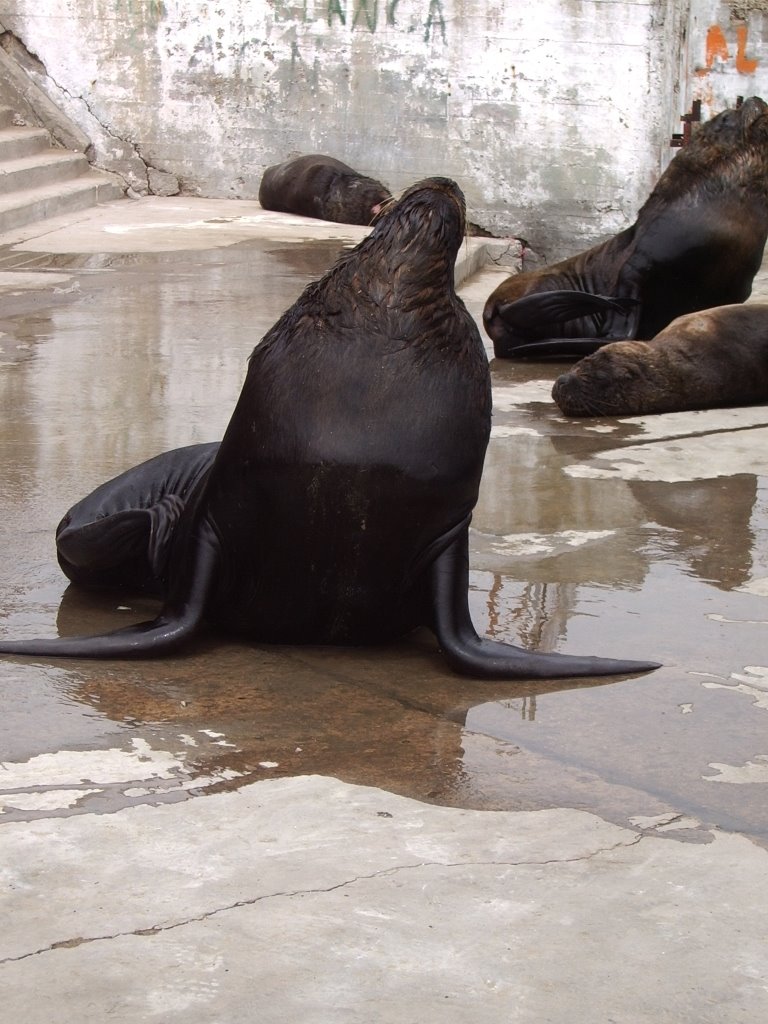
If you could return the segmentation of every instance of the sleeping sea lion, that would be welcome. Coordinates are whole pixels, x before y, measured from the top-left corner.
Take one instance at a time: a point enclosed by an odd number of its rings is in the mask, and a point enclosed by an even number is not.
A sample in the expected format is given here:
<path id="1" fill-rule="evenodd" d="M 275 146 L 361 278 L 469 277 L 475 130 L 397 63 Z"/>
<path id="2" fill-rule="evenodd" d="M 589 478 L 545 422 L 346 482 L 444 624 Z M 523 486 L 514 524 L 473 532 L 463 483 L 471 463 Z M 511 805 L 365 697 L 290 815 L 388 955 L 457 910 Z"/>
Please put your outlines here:
<path id="1" fill-rule="evenodd" d="M 718 307 L 679 317 L 650 341 L 621 341 L 608 344 L 581 360 L 555 381 L 552 392 L 553 399 L 565 415 L 577 417 L 596 416 L 631 416 L 768 402 L 768 303 L 748 303 Z"/>
<path id="2" fill-rule="evenodd" d="M 380 182 L 360 174 L 344 163 L 331 157 L 319 154 L 296 157 L 269 167 L 265 170 L 260 186 L 258 198 L 262 207 L 267 210 L 323 219 L 328 221 L 368 226 L 391 198 L 389 190 Z"/>

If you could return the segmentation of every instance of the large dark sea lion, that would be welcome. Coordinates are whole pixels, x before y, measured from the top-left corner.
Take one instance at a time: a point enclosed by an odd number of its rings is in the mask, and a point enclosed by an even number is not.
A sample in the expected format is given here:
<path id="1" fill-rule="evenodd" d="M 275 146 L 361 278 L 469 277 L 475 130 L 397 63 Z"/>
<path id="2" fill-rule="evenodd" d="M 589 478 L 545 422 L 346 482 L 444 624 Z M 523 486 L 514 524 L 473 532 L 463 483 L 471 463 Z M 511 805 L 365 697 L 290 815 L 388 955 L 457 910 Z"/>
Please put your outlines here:
<path id="1" fill-rule="evenodd" d="M 305 291 L 252 352 L 243 389 L 219 449 L 194 445 L 143 464 L 74 507 L 59 528 L 60 557 L 84 579 L 92 546 L 97 582 L 118 583 L 126 560 L 142 559 L 140 570 L 130 569 L 129 584 L 139 575 L 165 595 L 164 607 L 157 619 L 98 637 L 1 641 L 0 653 L 102 657 L 156 656 L 178 649 L 205 622 L 254 641 L 300 644 L 359 644 L 387 642 L 420 626 L 432 628 L 451 667 L 477 677 L 516 678 L 622 674 L 653 669 L 654 663 L 532 652 L 477 636 L 468 609 L 468 526 L 477 498 L 491 418 L 490 370 L 476 325 L 454 290 L 454 262 L 463 238 L 465 213 L 462 191 L 449 179 L 432 178 L 411 187 L 377 222 L 369 236 Z M 107 548 L 125 545 L 111 561 Z"/>
<path id="2" fill-rule="evenodd" d="M 758 97 L 750 97 L 738 108 L 724 111 L 703 124 L 672 161 L 630 227 L 596 247 L 554 265 L 508 278 L 488 297 L 483 314 L 485 330 L 492 339 L 497 358 L 578 358 L 613 340 L 652 338 L 678 316 L 715 306 L 743 302 L 750 294 L 753 277 L 760 265 L 768 231 L 768 106 Z"/>
<path id="3" fill-rule="evenodd" d="M 321 154 L 312 154 L 297 157 L 269 167 L 265 170 L 260 186 L 258 198 L 262 207 L 267 210 L 301 215 L 336 222 L 363 225 L 369 225 L 381 210 L 383 204 L 392 199 L 389 190 L 380 182 L 360 174 L 339 160 Z"/>
<path id="4" fill-rule="evenodd" d="M 680 317 L 650 341 L 623 341 L 610 343 L 580 361 L 555 381 L 551 395 L 563 413 L 569 416 L 630 416 L 749 404 L 760 404 L 768 401 L 768 304 L 749 303 L 718 307 Z"/>

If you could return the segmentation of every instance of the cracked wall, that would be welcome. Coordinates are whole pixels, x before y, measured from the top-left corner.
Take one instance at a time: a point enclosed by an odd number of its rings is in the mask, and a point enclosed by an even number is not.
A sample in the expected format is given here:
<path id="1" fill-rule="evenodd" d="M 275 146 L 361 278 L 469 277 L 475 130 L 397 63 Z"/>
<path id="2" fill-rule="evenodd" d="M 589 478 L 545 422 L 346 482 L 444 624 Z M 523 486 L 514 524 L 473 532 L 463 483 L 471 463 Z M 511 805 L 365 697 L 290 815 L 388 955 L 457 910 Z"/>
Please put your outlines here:
<path id="1" fill-rule="evenodd" d="M 427 174 L 445 174 L 458 179 L 467 194 L 471 218 L 498 233 L 522 235 L 552 256 L 623 228 L 633 217 L 669 156 L 668 140 L 682 110 L 674 86 L 687 1 L 609 2 L 605 0 L 541 0 L 535 5 L 508 4 L 500 0 L 308 0 L 218 5 L 181 0 L 66 0 L 18 0 L 0 19 L 34 58 L 34 80 L 93 141 L 97 165 L 118 172 L 136 192 L 182 189 L 184 193 L 239 198 L 255 197 L 264 167 L 300 152 L 328 152 L 398 189 Z"/>

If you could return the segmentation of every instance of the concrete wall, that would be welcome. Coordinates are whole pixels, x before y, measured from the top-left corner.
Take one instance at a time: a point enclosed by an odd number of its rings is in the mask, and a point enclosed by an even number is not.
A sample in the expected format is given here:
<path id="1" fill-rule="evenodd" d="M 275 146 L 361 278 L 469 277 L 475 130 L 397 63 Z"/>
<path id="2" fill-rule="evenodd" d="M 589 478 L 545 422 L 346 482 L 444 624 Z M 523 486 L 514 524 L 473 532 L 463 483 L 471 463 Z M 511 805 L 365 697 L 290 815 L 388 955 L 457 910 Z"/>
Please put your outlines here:
<path id="1" fill-rule="evenodd" d="M 328 152 L 397 189 L 435 172 L 455 177 L 466 191 L 472 219 L 500 233 L 516 233 L 551 258 L 583 247 L 629 223 L 669 157 L 668 142 L 683 110 L 679 89 L 683 42 L 692 0 L 387 0 L 223 0 L 0 0 L 0 23 L 7 32 L 3 44 L 21 60 L 34 80 L 93 141 L 96 164 L 120 172 L 138 192 L 181 190 L 211 196 L 255 197 L 264 166 L 300 152 Z"/>

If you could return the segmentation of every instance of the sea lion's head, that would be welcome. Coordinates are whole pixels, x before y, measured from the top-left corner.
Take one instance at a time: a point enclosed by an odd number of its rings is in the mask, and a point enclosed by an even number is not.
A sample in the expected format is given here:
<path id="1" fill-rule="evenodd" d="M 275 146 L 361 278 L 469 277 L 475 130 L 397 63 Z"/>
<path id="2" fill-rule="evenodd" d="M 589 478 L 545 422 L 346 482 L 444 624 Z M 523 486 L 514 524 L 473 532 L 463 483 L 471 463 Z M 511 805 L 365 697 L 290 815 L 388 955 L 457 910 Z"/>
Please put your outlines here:
<path id="1" fill-rule="evenodd" d="M 406 189 L 383 210 L 375 232 L 380 238 L 396 238 L 402 249 L 409 249 L 422 241 L 426 247 L 448 245 L 454 258 L 465 235 L 465 199 L 462 191 L 453 180 L 443 177 L 430 177 L 418 182 Z"/>
<path id="2" fill-rule="evenodd" d="M 371 224 L 381 212 L 386 203 L 390 201 L 392 197 L 390 192 L 382 183 L 372 178 L 357 174 L 344 176 L 332 190 L 325 204 L 325 212 L 326 218 L 330 216 L 337 221 L 367 226 Z"/>
<path id="3" fill-rule="evenodd" d="M 727 109 L 715 115 L 695 130 L 693 140 L 697 145 L 738 146 L 763 136 L 768 128 L 768 105 L 759 96 L 750 96 L 740 106 Z"/>
<path id="4" fill-rule="evenodd" d="M 430 177 L 410 186 L 397 198 L 386 205 L 377 219 L 370 235 L 356 250 L 357 273 L 368 282 L 368 289 L 389 294 L 388 305 L 397 296 L 396 300 L 405 303 L 405 308 L 431 302 L 440 291 L 453 294 L 453 266 L 465 234 L 465 198 L 459 186 L 449 178 Z"/>
<path id="5" fill-rule="evenodd" d="M 674 385 L 663 355 L 658 349 L 643 341 L 621 341 L 608 344 L 576 363 L 570 370 L 556 379 L 552 391 L 554 401 L 565 415 L 574 417 L 603 416 L 629 416 L 661 411 L 670 389 Z"/>

